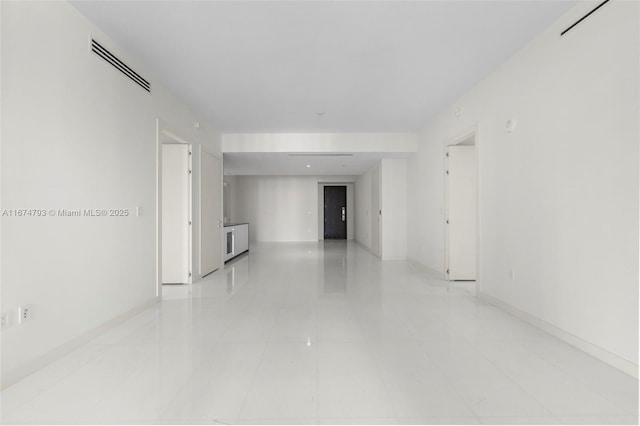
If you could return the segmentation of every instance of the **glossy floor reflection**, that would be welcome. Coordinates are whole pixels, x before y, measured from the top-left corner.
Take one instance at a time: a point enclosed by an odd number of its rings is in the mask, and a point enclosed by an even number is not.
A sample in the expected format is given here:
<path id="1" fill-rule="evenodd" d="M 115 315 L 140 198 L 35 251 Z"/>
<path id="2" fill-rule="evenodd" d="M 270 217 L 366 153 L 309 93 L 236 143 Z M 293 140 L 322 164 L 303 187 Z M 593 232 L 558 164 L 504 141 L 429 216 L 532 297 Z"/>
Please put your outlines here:
<path id="1" fill-rule="evenodd" d="M 2 392 L 2 424 L 39 424 L 221 424 L 638 424 L 638 381 L 474 297 L 473 291 L 430 278 L 404 261 L 382 262 L 356 244 L 341 242 L 257 244 L 252 245 L 251 252 L 193 285 L 164 287 L 162 302 L 31 376 Z"/>

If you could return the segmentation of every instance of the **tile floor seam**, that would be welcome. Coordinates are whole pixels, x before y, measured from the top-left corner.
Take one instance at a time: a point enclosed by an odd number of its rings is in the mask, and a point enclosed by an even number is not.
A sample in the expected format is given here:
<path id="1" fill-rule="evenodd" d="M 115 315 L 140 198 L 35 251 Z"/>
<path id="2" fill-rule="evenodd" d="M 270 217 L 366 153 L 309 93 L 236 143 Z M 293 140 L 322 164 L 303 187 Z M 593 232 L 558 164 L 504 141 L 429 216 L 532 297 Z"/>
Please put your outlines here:
<path id="1" fill-rule="evenodd" d="M 141 365 L 138 366 L 135 371 L 130 373 L 127 377 L 118 382 L 118 384 L 113 387 L 112 391 L 116 391 L 121 388 L 138 373 L 143 366 L 143 362 L 140 362 Z M 95 408 L 98 407 L 100 403 L 105 400 L 105 396 L 103 395 L 94 402 L 90 411 L 94 411 Z M 151 359 L 154 355 L 150 355 L 144 359 L 146 360 Z M 124 346 L 120 345 L 114 344 L 114 346 Z"/>
<path id="2" fill-rule="evenodd" d="M 603 398 L 608 402 L 614 406 L 623 410 L 628 414 L 626 415 L 635 416 L 637 413 L 629 412 L 625 408 L 621 407 L 613 400 L 609 394 L 600 391 L 596 389 L 592 390 L 591 385 L 592 385 L 589 381 L 583 380 L 578 374 L 577 376 L 566 374 L 575 380 L 580 381 L 588 390 L 593 391 L 593 393 Z M 596 357 L 591 357 L 595 360 L 600 361 Z M 590 354 L 585 354 L 590 356 Z M 626 373 L 621 373 L 624 374 Z M 633 376 L 628 376 L 631 377 Z"/>
<path id="3" fill-rule="evenodd" d="M 47 391 L 49 387 L 54 386 L 60 383 L 64 380 L 68 378 L 73 372 L 69 372 L 55 380 L 46 388 L 41 388 L 32 396 L 28 399 L 17 405 L 13 411 L 15 412 L 21 409 L 25 405 Z M 1 395 L 12 387 L 20 383 L 24 380 L 31 378 L 36 375 L 44 369 L 55 363 L 55 361 L 38 370 L 34 372 L 27 376 L 19 382 L 13 384 L 0 392 L 0 407 L 2 407 L 1 399 L 2 399 Z M 82 367 L 104 355 L 101 351 L 108 345 L 99 345 L 103 347 L 100 348 L 101 355 L 93 359 L 88 360 L 80 365 Z M 73 352 L 67 355 L 70 356 Z M 92 343 L 89 342 L 87 345 Z M 0 424 L 2 424 L 1 420 Z"/>
<path id="4" fill-rule="evenodd" d="M 449 376 L 444 371 L 440 373 L 444 378 L 446 382 L 455 394 L 459 397 L 461 402 L 467 409 L 471 413 L 472 413 L 475 418 L 480 419 L 476 412 L 471 405 L 467 402 L 466 398 L 462 395 Z M 426 358 L 430 360 L 435 365 L 437 365 L 429 355 L 424 348 L 420 348 Z"/>
<path id="5" fill-rule="evenodd" d="M 448 288 L 443 280 L 429 279 L 408 269 L 405 263 L 386 263 L 353 244 L 312 242 L 279 244 L 255 243 L 256 251 L 233 264 L 235 289 L 224 270 L 186 288 L 167 288 L 167 298 L 149 310 L 158 313 L 137 321 L 124 322 L 107 340 L 113 341 L 84 353 L 85 359 L 71 370 L 72 356 L 58 366 L 51 364 L 44 368 L 39 391 L 27 387 L 9 395 L 18 407 L 26 407 L 10 420 L 51 418 L 54 423 L 68 423 L 79 398 L 92 405 L 81 413 L 82 419 L 104 422 L 99 416 L 111 417 L 108 410 L 135 423 L 210 423 L 215 420 L 231 423 L 284 422 L 346 423 L 459 422 L 477 423 L 532 422 L 587 423 L 638 422 L 638 416 L 632 412 L 632 396 L 637 394 L 637 381 L 624 381 L 600 364 L 593 364 L 581 353 L 559 349 L 551 336 L 521 327 L 521 322 L 469 294 Z M 315 348 L 298 348 L 296 342 L 315 329 Z M 168 419 L 161 405 L 175 400 L 174 421 Z M 155 367 L 144 368 L 155 349 L 163 361 Z M 554 412 L 612 412 L 601 415 L 558 415 Z M 315 309 L 313 328 L 301 310 Z M 298 412 L 316 414 L 297 418 L 282 418 L 283 411 L 288 417 Z M 400 416 L 404 414 L 452 413 L 441 416 Z M 142 399 L 153 389 L 156 402 Z M 75 397 L 66 405 L 63 391 Z M 575 386 L 589 391 L 571 394 Z M 307 396 L 315 391 L 315 405 Z M 194 387 L 178 398 L 191 383 Z M 316 356 L 314 366 L 307 356 Z M 320 390 L 326 397 L 321 405 Z M 273 349 L 280 339 L 284 345 Z"/>
<path id="6" fill-rule="evenodd" d="M 239 420 L 243 418 L 242 415 L 244 409 L 247 403 L 249 395 L 253 385 L 256 380 L 257 375 L 259 368 L 263 361 L 267 348 L 267 342 L 265 342 L 259 360 L 256 364 L 252 377 L 250 384 L 247 389 L 246 393 L 243 399 L 243 402 L 240 407 L 237 414 L 237 419 Z"/>
<path id="7" fill-rule="evenodd" d="M 101 355 L 84 363 L 77 369 L 74 369 L 73 373 L 68 374 L 56 381 L 50 386 L 46 389 L 44 389 L 35 396 L 21 405 L 22 406 L 34 401 L 37 401 L 37 398 L 50 391 L 53 387 L 62 383 L 70 378 L 74 374 L 81 370 L 85 367 L 91 363 L 104 359 L 108 354 L 101 351 Z M 104 344 L 102 349 L 109 348 L 113 349 L 120 345 L 114 344 Z M 96 400 L 92 406 L 96 406 L 97 404 L 103 397 L 101 397 L 97 400 Z M 112 388 L 120 388 L 120 382 Z"/>
<path id="8" fill-rule="evenodd" d="M 364 339 L 364 342 L 369 351 L 381 381 L 383 385 L 393 413 L 395 418 L 397 422 L 399 418 L 396 406 L 390 393 L 388 385 L 386 382 L 378 364 L 377 358 L 372 347 L 370 342 L 366 339 Z M 358 321 L 358 327 L 362 330 L 362 325 Z"/>
<path id="9" fill-rule="evenodd" d="M 320 308 L 319 303 L 319 297 L 316 293 L 315 298 L 314 307 L 315 305 L 315 322 L 316 340 L 315 344 L 316 352 L 316 413 L 316 423 L 318 424 L 320 420 L 320 365 L 319 342 L 320 329 L 319 320 L 319 312 Z"/>
<path id="10" fill-rule="evenodd" d="M 533 395 L 521 386 L 519 382 L 514 377 L 485 355 L 478 348 L 478 354 L 487 362 L 491 365 L 496 368 L 513 382 L 523 392 L 534 400 L 549 413 L 548 416 L 557 416 L 547 406 L 540 401 Z M 463 336 L 461 336 L 462 340 L 474 346 L 474 343 Z M 521 322 L 521 320 L 515 316 L 511 315 L 512 319 Z M 445 375 L 450 379 L 449 375 L 444 372 Z M 477 299 L 477 296 L 474 296 L 474 299 Z M 497 416 L 490 416 L 493 417 L 499 417 Z M 475 410 L 472 411 L 475 413 Z"/>
<path id="11" fill-rule="evenodd" d="M 478 350 L 478 353 L 491 365 L 496 368 L 507 377 L 522 391 L 527 395 L 537 402 L 542 407 L 547 411 L 549 416 L 556 416 L 556 414 L 548 407 L 544 404 L 536 397 L 524 388 L 522 386 L 519 381 L 506 371 L 497 364 L 492 361 Z"/>
<path id="12" fill-rule="evenodd" d="M 537 398 L 537 397 L 526 390 L 513 375 L 503 368 L 498 364 L 493 363 L 490 359 L 485 356 L 486 359 L 502 372 L 502 373 L 511 378 L 514 383 L 522 390 L 530 396 L 535 400 L 551 414 L 548 415 L 559 418 L 560 414 L 556 413 L 549 407 Z M 576 379 L 560 370 L 559 369 L 559 373 L 566 375 L 570 379 L 574 380 Z M 602 396 L 600 393 L 595 393 L 593 395 Z M 551 335 L 548 337 L 555 339 L 555 337 Z M 545 362 L 544 358 L 540 358 Z M 608 399 L 604 398 L 609 402 Z M 616 404 L 611 404 L 614 406 Z"/>
<path id="13" fill-rule="evenodd" d="M 176 393 L 175 392 L 174 398 L 178 397 L 182 392 L 186 390 L 190 383 L 186 382 L 180 388 Z M 159 414 L 159 418 L 163 419 L 167 417 L 165 413 L 171 408 L 170 405 L 170 401 L 165 408 L 165 409 L 160 412 Z M 215 379 L 211 378 L 207 383 L 208 384 Z M 172 418 L 169 420 L 173 420 Z"/>

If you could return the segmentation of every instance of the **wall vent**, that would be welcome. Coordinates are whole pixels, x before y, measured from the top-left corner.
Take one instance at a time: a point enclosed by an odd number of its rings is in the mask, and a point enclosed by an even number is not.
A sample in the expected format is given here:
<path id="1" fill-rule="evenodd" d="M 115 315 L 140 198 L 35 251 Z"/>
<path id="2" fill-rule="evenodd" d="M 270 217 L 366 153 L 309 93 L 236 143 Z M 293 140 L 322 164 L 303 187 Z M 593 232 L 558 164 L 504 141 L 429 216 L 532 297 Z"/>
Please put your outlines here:
<path id="1" fill-rule="evenodd" d="M 151 92 L 150 88 L 150 83 L 127 65 L 106 49 L 93 38 L 91 40 L 91 51 L 103 59 L 117 69 L 134 82 L 148 92 Z"/>
<path id="2" fill-rule="evenodd" d="M 581 18 L 566 29 L 565 30 L 561 32 L 560 36 L 562 36 L 579 24 L 585 19 L 595 12 L 600 8 L 610 1 L 611 0 L 605 0 Z"/>

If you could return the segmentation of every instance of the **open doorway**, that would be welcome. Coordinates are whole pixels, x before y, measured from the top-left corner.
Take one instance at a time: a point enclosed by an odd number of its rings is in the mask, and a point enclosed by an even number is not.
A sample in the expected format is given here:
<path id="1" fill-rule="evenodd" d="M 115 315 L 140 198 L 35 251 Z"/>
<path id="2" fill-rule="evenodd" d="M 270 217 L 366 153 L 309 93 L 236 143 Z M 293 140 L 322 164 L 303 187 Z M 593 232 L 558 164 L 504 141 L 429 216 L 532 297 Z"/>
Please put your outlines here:
<path id="1" fill-rule="evenodd" d="M 446 197 L 445 204 L 446 210 L 445 225 L 446 233 L 445 244 L 446 274 L 449 281 L 475 281 L 477 277 L 477 183 L 476 160 L 476 133 L 474 132 L 445 147 L 445 191 Z"/>

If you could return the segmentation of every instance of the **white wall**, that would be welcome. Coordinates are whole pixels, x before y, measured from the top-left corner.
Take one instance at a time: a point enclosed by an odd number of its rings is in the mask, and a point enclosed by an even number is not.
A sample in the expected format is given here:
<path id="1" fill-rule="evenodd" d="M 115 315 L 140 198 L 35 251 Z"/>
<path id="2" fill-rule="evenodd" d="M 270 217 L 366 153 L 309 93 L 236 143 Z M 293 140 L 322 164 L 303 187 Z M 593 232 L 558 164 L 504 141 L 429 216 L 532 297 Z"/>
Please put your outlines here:
<path id="1" fill-rule="evenodd" d="M 407 160 L 401 159 L 383 159 L 380 166 L 381 196 L 381 248 L 383 260 L 401 260 L 406 259 L 407 253 Z"/>
<path id="2" fill-rule="evenodd" d="M 318 232 L 318 182 L 353 182 L 356 178 L 349 176 L 328 176 L 324 177 L 302 176 L 236 176 L 236 201 L 238 222 L 250 222 L 250 241 L 317 241 L 319 237 Z"/>
<path id="3" fill-rule="evenodd" d="M 355 239 L 369 250 L 375 253 L 373 246 L 376 240 L 374 227 L 378 224 L 374 219 L 378 212 L 378 207 L 381 211 L 379 236 L 380 240 L 380 257 L 384 260 L 402 260 L 407 258 L 407 159 L 382 159 L 379 164 L 357 177 L 355 185 L 356 224 L 355 229 Z M 372 196 L 376 186 L 373 181 L 378 175 L 380 180 L 379 193 L 379 206 L 374 206 L 375 201 L 378 197 Z"/>
<path id="4" fill-rule="evenodd" d="M 18 305 L 33 304 L 34 320 L 2 329 L 2 385 L 7 386 L 53 351 L 106 323 L 154 299 L 156 295 L 156 229 L 157 165 L 156 118 L 160 118 L 196 146 L 201 143 L 211 152 L 220 152 L 220 135 L 210 130 L 202 123 L 198 132 L 193 125 L 197 117 L 139 65 L 66 2 L 1 2 L 2 14 L 2 209 L 34 208 L 47 209 L 128 208 L 133 214 L 125 218 L 93 217 L 2 217 L 2 311 L 15 313 Z M 152 82 L 152 94 L 148 94 L 88 50 L 89 34 Z M 143 206 L 143 216 L 135 217 L 135 206 Z"/>
<path id="5" fill-rule="evenodd" d="M 371 217 L 372 213 L 371 186 L 371 169 L 363 174 L 357 177 L 355 185 L 355 240 L 371 251 L 371 228 L 372 224 Z"/>
<path id="6" fill-rule="evenodd" d="M 595 2 L 582 2 L 433 120 L 423 130 L 418 154 L 409 160 L 408 217 L 409 236 L 408 249 L 415 260 L 442 273 L 444 269 L 443 174 L 444 144 L 471 129 L 478 129 L 480 234 L 479 294 L 489 296 L 567 332 L 624 361 L 638 365 L 638 151 L 639 75 L 638 2 L 610 2 L 561 38 L 559 33 L 595 6 Z M 505 121 L 516 118 L 517 126 L 513 133 L 505 133 Z M 461 108 L 460 118 L 453 113 L 457 107 Z M 510 269 L 516 271 L 511 281 Z"/>

